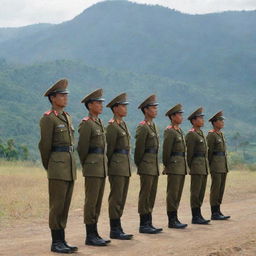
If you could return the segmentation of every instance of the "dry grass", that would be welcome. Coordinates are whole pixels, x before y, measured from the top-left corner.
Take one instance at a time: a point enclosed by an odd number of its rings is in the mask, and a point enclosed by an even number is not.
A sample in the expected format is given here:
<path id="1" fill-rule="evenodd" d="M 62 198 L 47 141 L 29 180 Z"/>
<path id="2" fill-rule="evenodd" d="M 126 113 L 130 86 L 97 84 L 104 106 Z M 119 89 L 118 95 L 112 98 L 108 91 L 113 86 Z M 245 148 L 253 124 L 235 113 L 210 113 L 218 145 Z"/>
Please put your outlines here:
<path id="1" fill-rule="evenodd" d="M 22 163 L 18 162 L 14 163 L 0 162 L 0 227 L 15 225 L 26 222 L 47 220 L 48 216 L 48 203 L 47 182 L 46 173 L 42 168 L 29 163 Z M 251 193 L 256 193 L 256 172 L 252 172 L 247 170 L 235 170 L 230 172 L 228 176 L 225 200 L 230 201 L 236 200 L 237 197 L 243 195 L 244 198 L 249 197 Z M 72 202 L 71 211 L 82 211 L 84 198 L 84 191 L 82 173 L 79 171 Z M 137 175 L 133 173 L 131 180 L 130 187 L 126 207 L 133 208 L 134 214 L 137 214 L 137 201 L 139 189 L 139 180 Z M 166 180 L 166 176 L 160 176 L 156 207 L 156 211 L 165 215 L 165 202 Z M 189 175 L 187 177 L 181 204 L 181 208 L 189 208 Z M 107 198 L 109 190 L 109 186 L 107 182 L 102 212 L 107 215 Z M 208 206 L 210 178 L 208 180 L 208 186 L 205 199 L 205 202 Z"/>

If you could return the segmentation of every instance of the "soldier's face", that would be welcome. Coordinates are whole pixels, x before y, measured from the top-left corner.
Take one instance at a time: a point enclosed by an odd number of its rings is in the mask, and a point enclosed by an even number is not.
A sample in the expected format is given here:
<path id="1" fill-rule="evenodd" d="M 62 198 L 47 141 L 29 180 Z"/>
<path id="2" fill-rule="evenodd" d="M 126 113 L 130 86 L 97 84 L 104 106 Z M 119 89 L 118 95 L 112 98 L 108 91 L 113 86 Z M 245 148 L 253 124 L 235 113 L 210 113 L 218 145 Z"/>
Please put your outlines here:
<path id="1" fill-rule="evenodd" d="M 177 113 L 173 115 L 172 114 L 171 120 L 176 124 L 181 124 L 183 121 L 183 114 L 181 113 Z"/>
<path id="2" fill-rule="evenodd" d="M 56 94 L 57 95 L 51 97 L 51 98 L 53 105 L 56 105 L 58 107 L 62 107 L 62 108 L 67 106 L 68 102 L 68 94 L 63 94 L 60 93 Z"/>
<path id="3" fill-rule="evenodd" d="M 223 128 L 224 128 L 224 120 L 218 120 L 214 122 L 214 128 L 219 129 L 219 130 Z"/>
<path id="4" fill-rule="evenodd" d="M 198 127 L 203 127 L 204 125 L 204 117 L 202 116 L 200 116 L 195 119 L 194 120 L 193 124 Z"/>
<path id="5" fill-rule="evenodd" d="M 157 112 L 158 110 L 157 106 L 150 106 L 144 109 L 145 110 L 145 114 L 149 117 L 151 118 L 155 118 L 157 116 Z"/>
<path id="6" fill-rule="evenodd" d="M 97 115 L 102 113 L 103 111 L 103 102 L 101 101 L 94 101 L 88 104 L 89 109 L 93 114 Z"/>
<path id="7" fill-rule="evenodd" d="M 127 105 L 124 105 L 120 104 L 115 107 L 114 108 L 114 113 L 119 116 L 121 117 L 125 117 L 127 114 Z"/>

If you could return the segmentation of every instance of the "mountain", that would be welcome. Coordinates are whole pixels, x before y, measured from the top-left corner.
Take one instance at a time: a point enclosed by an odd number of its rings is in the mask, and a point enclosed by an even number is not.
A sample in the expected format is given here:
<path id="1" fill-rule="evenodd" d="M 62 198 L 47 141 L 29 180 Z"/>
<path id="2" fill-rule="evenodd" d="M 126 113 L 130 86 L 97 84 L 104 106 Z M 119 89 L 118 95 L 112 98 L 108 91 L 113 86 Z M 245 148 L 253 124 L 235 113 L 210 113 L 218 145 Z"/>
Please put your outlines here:
<path id="1" fill-rule="evenodd" d="M 145 75 L 129 72 L 124 72 L 95 68 L 78 61 L 62 60 L 37 64 L 18 66 L 10 64 L 2 60 L 0 63 L 0 88 L 1 92 L 0 97 L 1 106 L 0 111 L 0 139 L 14 138 L 17 143 L 27 145 L 29 148 L 32 158 L 37 159 L 38 155 L 37 145 L 39 138 L 39 119 L 50 107 L 48 99 L 43 97 L 43 93 L 57 80 L 64 77 L 68 78 L 70 85 L 70 102 L 67 111 L 72 115 L 76 129 L 76 136 L 78 135 L 77 130 L 79 122 L 87 113 L 86 109 L 80 102 L 84 95 L 98 88 L 103 88 L 105 93 L 106 103 L 118 94 L 124 91 L 128 93 L 130 105 L 127 120 L 133 137 L 135 131 L 136 125 L 142 120 L 143 116 L 141 111 L 136 108 L 146 97 L 153 93 L 157 93 L 159 104 L 159 114 L 157 120 L 160 130 L 160 134 L 163 135 L 163 129 L 169 124 L 169 120 L 163 115 L 171 106 L 180 102 L 184 105 L 185 111 L 185 118 L 195 109 L 201 105 L 205 106 L 206 119 L 221 108 L 225 110 L 227 129 L 226 133 L 228 137 L 233 136 L 238 130 L 246 138 L 252 138 L 251 141 L 255 141 L 254 132 L 254 127 L 256 120 L 253 110 L 253 104 L 247 99 L 250 97 L 249 93 L 239 96 L 237 95 L 236 88 L 227 95 L 218 93 L 214 88 L 206 88 L 167 78 L 150 75 Z M 105 123 L 111 118 L 111 110 L 105 109 L 102 117 Z M 185 120 L 183 126 L 185 132 L 190 126 L 189 122 Z M 210 128 L 207 120 L 205 130 Z M 246 129 L 243 128 L 246 122 Z M 212 94 L 212 98 L 207 96 Z"/>
<path id="2" fill-rule="evenodd" d="M 42 96 L 45 90 L 58 79 L 65 77 L 69 79 L 71 92 L 68 110 L 73 117 L 76 129 L 82 117 L 86 115 L 86 110 L 80 102 L 84 95 L 97 88 L 104 88 L 106 103 L 119 93 L 127 92 L 129 96 L 129 114 L 126 119 L 133 135 L 137 124 L 143 117 L 137 107 L 143 99 L 153 93 L 157 94 L 160 105 L 157 121 L 162 135 L 164 128 L 170 123 L 164 114 L 174 104 L 183 103 L 186 117 L 199 106 L 205 107 L 206 119 L 215 112 L 223 109 L 226 117 L 226 136 L 231 139 L 238 131 L 243 141 L 256 142 L 255 135 L 256 118 L 254 112 L 256 105 L 256 32 L 256 11 L 228 12 L 203 15 L 188 15 L 164 7 L 143 5 L 124 1 L 109 1 L 99 3 L 87 9 L 72 20 L 59 24 L 39 24 L 18 28 L 0 28 L 0 139 L 14 138 L 17 143 L 28 145 L 32 158 L 38 159 L 37 145 L 39 137 L 38 123 L 41 116 L 50 107 L 48 100 Z M 111 116 L 111 111 L 106 108 L 102 117 L 106 125 Z M 185 131 L 191 126 L 186 119 L 183 126 Z M 205 130 L 211 128 L 207 121 Z"/>
<path id="3" fill-rule="evenodd" d="M 137 4 L 125 1 L 109 1 L 99 3 L 87 9 L 72 20 L 56 25 L 48 26 L 44 29 L 23 35 L 19 33 L 15 36 L 0 42 L 0 56 L 14 62 L 23 63 L 29 63 L 62 59 L 81 60 L 93 66 L 112 68 L 117 70 L 121 70 L 153 74 L 183 81 L 203 84 L 207 86 L 221 84 L 224 90 L 228 91 L 232 85 L 242 84 L 248 87 L 254 86 L 256 79 L 256 11 L 227 12 L 202 15 L 189 15 L 163 7 Z"/>

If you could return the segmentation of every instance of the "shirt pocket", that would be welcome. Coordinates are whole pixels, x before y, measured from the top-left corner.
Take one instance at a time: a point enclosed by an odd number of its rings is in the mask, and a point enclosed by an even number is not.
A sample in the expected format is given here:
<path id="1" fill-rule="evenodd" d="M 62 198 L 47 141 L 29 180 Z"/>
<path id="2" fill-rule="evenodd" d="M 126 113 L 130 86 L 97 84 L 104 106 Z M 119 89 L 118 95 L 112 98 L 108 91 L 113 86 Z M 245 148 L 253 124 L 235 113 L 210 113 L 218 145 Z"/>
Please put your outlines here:
<path id="1" fill-rule="evenodd" d="M 54 134 L 54 139 L 55 143 L 67 143 L 68 141 L 68 128 L 65 126 L 61 127 L 63 126 L 58 127 L 58 125 L 55 129 Z"/>

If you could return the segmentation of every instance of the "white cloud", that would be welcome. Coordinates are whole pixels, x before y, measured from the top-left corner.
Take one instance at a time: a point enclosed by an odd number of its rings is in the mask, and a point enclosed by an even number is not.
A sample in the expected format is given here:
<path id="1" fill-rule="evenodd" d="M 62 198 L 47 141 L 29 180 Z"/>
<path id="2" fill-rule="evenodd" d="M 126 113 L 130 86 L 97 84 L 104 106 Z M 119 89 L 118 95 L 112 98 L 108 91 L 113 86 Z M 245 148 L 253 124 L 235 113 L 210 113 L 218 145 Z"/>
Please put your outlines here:
<path id="1" fill-rule="evenodd" d="M 35 23 L 59 23 L 71 19 L 80 13 L 85 9 L 94 4 L 104 0 L 72 0 L 74 1 L 66 0 L 0 0 L 0 27 L 9 26 L 22 26 Z M 256 0 L 181 0 L 131 0 L 138 3 L 155 4 L 161 5 L 188 13 L 202 13 L 217 12 L 227 10 L 249 10 L 256 9 Z"/>

